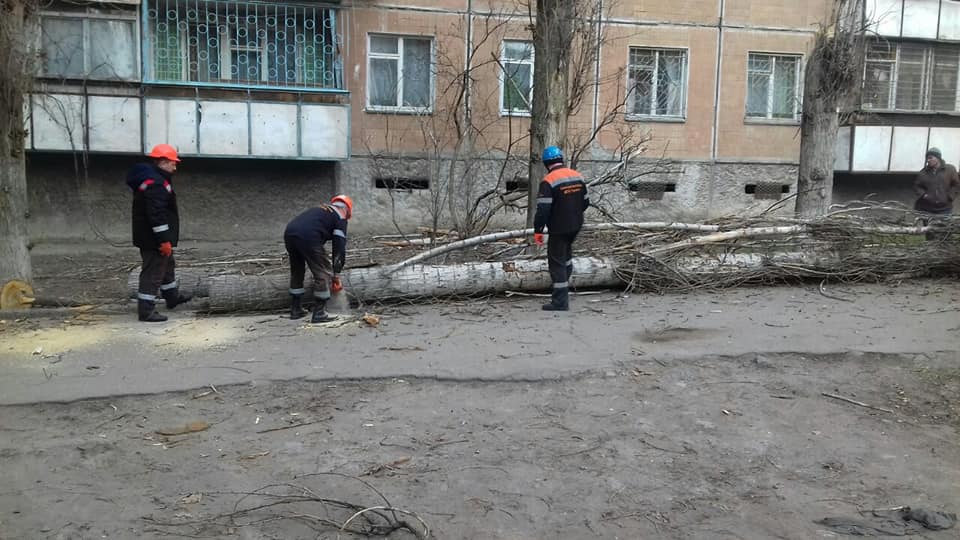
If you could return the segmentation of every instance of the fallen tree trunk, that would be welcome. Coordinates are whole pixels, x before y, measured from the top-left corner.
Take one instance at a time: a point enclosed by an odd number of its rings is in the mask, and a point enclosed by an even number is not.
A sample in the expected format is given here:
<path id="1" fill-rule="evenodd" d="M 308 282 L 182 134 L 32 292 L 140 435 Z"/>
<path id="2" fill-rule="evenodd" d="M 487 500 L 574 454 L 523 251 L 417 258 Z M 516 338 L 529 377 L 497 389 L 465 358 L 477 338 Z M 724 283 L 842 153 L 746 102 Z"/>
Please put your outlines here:
<path id="1" fill-rule="evenodd" d="M 545 259 L 486 263 L 468 263 L 448 266 L 434 265 L 412 265 L 392 273 L 385 272 L 383 267 L 364 268 L 347 270 L 341 276 L 345 290 L 352 298 L 362 301 L 451 296 L 470 296 L 499 293 L 508 290 L 543 290 L 551 287 Z M 247 276 L 236 274 L 211 277 L 209 283 L 209 308 L 212 313 L 283 308 L 289 304 L 287 275 Z M 574 285 L 580 287 L 610 287 L 623 285 L 612 261 L 588 257 L 574 258 Z M 308 288 L 307 297 L 312 297 L 312 289 Z"/>
<path id="2" fill-rule="evenodd" d="M 180 292 L 184 294 L 188 294 L 192 296 L 208 296 L 211 273 L 198 268 L 186 268 L 182 269 L 178 268 L 176 274 Z M 128 298 L 136 298 L 139 281 L 140 269 L 135 269 L 128 275 L 127 286 Z"/>
<path id="3" fill-rule="evenodd" d="M 789 219 L 746 219 L 721 225 L 660 222 L 590 224 L 583 230 L 612 232 L 587 239 L 583 257 L 575 259 L 574 287 L 616 287 L 661 292 L 730 287 L 746 283 L 774 283 L 793 278 L 817 278 L 850 282 L 958 271 L 960 267 L 960 231 L 957 220 L 944 220 L 935 226 L 917 227 L 847 215 L 812 221 Z M 342 276 L 348 296 L 361 301 L 468 296 L 499 293 L 507 290 L 536 291 L 549 289 L 550 281 L 545 260 L 470 262 L 447 266 L 423 264 L 425 260 L 459 249 L 532 234 L 531 228 L 470 238 L 428 250 L 394 265 L 349 269 Z M 204 298 L 193 305 L 208 305 L 213 312 L 246 311 L 286 307 L 288 301 L 286 269 L 274 268 L 266 275 L 248 275 L 238 271 L 205 276 L 202 270 L 187 268 L 180 273 L 181 290 Z M 136 271 L 129 278 L 130 290 L 136 291 Z"/>

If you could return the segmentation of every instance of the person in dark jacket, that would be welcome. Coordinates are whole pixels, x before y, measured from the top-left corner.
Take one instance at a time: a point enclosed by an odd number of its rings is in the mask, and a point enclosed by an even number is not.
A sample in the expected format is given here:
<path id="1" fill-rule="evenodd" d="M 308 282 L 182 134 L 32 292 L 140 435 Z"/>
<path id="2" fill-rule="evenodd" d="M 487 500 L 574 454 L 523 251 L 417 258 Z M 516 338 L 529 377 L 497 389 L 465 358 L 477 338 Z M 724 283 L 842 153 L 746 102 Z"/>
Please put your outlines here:
<path id="1" fill-rule="evenodd" d="M 341 288 L 339 274 L 345 265 L 348 220 L 352 217 L 353 204 L 351 198 L 345 195 L 337 195 L 332 198 L 330 203 L 306 210 L 289 222 L 284 233 L 284 243 L 289 256 L 290 270 L 291 319 L 300 319 L 306 314 L 301 305 L 304 293 L 305 266 L 310 268 L 313 279 L 315 303 L 310 323 L 326 322 L 337 318 L 326 313 L 326 303 L 331 297 L 331 287 L 335 291 Z M 324 246 L 328 240 L 332 242 L 332 260 L 328 257 Z"/>
<path id="2" fill-rule="evenodd" d="M 176 281 L 173 248 L 177 246 L 179 237 L 179 217 L 176 198 L 172 183 L 172 177 L 180 160 L 175 149 L 167 144 L 158 144 L 147 156 L 153 159 L 148 163 L 137 164 L 127 174 L 126 181 L 133 193 L 132 226 L 133 245 L 140 249 L 142 268 L 139 279 L 138 296 L 138 317 L 141 322 L 164 322 L 168 319 L 155 310 L 158 290 L 166 302 L 167 309 L 173 309 L 178 305 L 191 300 L 190 296 L 180 295 Z"/>
<path id="3" fill-rule="evenodd" d="M 952 215 L 954 200 L 960 192 L 960 179 L 956 168 L 944 162 L 940 150 L 936 148 L 930 148 L 926 154 L 926 166 L 918 175 L 914 184 L 914 190 L 917 196 L 914 208 L 920 212 L 933 215 Z M 927 233 L 927 240 L 935 239 L 938 235 Z M 924 226 L 929 223 L 929 219 L 923 219 Z"/>
<path id="4" fill-rule="evenodd" d="M 543 150 L 542 159 L 548 172 L 539 187 L 534 225 L 534 240 L 539 245 L 543 245 L 543 233 L 545 226 L 548 233 L 547 249 L 548 255 L 548 266 L 552 282 L 551 301 L 541 307 L 544 311 L 567 311 L 569 307 L 569 280 L 573 271 L 573 243 L 583 224 L 583 213 L 589 206 L 586 184 L 583 177 L 576 171 L 565 166 L 562 151 L 557 146 L 550 146 Z"/>

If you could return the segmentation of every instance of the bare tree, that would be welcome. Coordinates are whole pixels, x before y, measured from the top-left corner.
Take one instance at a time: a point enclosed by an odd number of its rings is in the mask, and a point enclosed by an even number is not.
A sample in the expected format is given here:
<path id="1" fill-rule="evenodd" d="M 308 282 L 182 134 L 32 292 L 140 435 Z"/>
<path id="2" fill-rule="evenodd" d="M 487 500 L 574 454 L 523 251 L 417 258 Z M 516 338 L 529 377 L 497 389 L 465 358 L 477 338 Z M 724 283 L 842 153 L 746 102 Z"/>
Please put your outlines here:
<path id="1" fill-rule="evenodd" d="M 801 145 L 796 210 L 797 214 L 804 217 L 812 217 L 826 214 L 832 201 L 834 159 L 839 127 L 839 109 L 855 94 L 863 72 L 864 42 L 863 0 L 834 0 L 832 12 L 828 21 L 817 33 L 805 70 L 801 132 Z"/>
<path id="2" fill-rule="evenodd" d="M 36 13 L 36 6 L 33 0 L 3 0 L 0 4 L 0 286 L 13 278 L 32 282 L 32 271 L 28 243 L 27 220 L 29 214 L 25 165 L 24 142 L 27 134 L 24 124 L 24 97 L 32 83 L 34 58 L 29 42 L 27 29 Z"/>
<path id="3" fill-rule="evenodd" d="M 518 88 L 510 66 L 496 52 L 509 27 L 531 20 L 533 7 L 525 0 L 517 0 L 516 9 L 490 10 L 474 16 L 472 29 L 456 27 L 448 39 L 438 39 L 434 68 L 437 84 L 434 109 L 417 115 L 414 127 L 386 116 L 386 137 L 375 145 L 365 140 L 377 176 L 388 180 L 392 204 L 400 192 L 410 191 L 398 170 L 411 171 L 428 180 L 429 186 L 420 199 L 434 231 L 446 224 L 464 237 L 481 233 L 506 209 L 524 213 L 530 220 L 530 191 L 536 192 L 543 171 L 539 153 L 544 143 L 531 144 L 528 138 L 536 128 L 526 129 L 511 112 L 501 113 L 506 101 L 517 100 L 523 110 L 534 110 L 532 125 L 536 125 L 536 95 L 531 102 L 524 89 Z M 624 68 L 596 79 L 598 54 L 608 40 L 603 30 L 600 3 L 596 0 L 575 0 L 571 18 L 565 20 L 570 33 L 564 41 L 569 50 L 554 70 L 566 71 L 566 88 L 555 111 L 551 109 L 548 123 L 558 119 L 563 128 L 555 130 L 549 143 L 562 146 L 572 166 L 601 152 L 605 162 L 590 180 L 591 187 L 608 187 L 612 190 L 624 189 L 642 175 L 663 171 L 662 158 L 638 171 L 635 166 L 651 138 L 648 130 L 635 123 L 623 123 L 633 91 L 624 87 Z M 593 128 L 567 133 L 566 120 L 582 113 L 602 87 L 606 99 L 597 111 Z M 555 83 L 538 78 L 539 54 L 534 54 L 533 92 L 537 92 L 538 85 L 550 87 Z M 471 38 L 466 49 L 448 46 L 469 31 Z M 489 84 L 491 73 L 500 72 L 503 92 Z M 415 136 L 424 143 L 412 151 L 407 143 Z M 599 148 L 599 138 L 609 132 L 605 148 Z M 613 216 L 613 209 L 597 208 L 606 216 Z M 595 203 L 602 203 L 602 195 L 591 199 Z M 604 2 L 605 9 L 613 9 L 613 3 Z"/>
<path id="4" fill-rule="evenodd" d="M 482 232 L 500 212 L 522 200 L 527 193 L 507 192 L 506 185 L 511 180 L 520 182 L 518 171 L 525 169 L 525 157 L 520 149 L 528 134 L 516 125 L 516 118 L 511 115 L 500 118 L 499 89 L 489 84 L 490 74 L 501 68 L 499 56 L 484 57 L 483 50 L 497 47 L 509 24 L 523 19 L 517 10 L 487 10 L 472 21 L 470 46 L 465 49 L 448 44 L 457 42 L 469 31 L 460 24 L 446 38 L 437 40 L 433 73 L 437 82 L 433 108 L 417 114 L 412 126 L 407 122 L 394 122 L 388 115 L 385 120 L 387 136 L 375 145 L 365 140 L 377 176 L 390 182 L 387 187 L 392 202 L 399 192 L 410 191 L 411 185 L 403 175 L 411 173 L 427 180 L 427 187 L 420 199 L 433 231 L 438 231 L 441 226 L 448 226 L 464 237 Z M 421 140 L 423 144 L 411 149 L 408 142 L 413 139 Z M 497 135 L 506 127 L 505 142 Z M 477 84 L 482 77 L 487 79 L 487 84 Z"/>

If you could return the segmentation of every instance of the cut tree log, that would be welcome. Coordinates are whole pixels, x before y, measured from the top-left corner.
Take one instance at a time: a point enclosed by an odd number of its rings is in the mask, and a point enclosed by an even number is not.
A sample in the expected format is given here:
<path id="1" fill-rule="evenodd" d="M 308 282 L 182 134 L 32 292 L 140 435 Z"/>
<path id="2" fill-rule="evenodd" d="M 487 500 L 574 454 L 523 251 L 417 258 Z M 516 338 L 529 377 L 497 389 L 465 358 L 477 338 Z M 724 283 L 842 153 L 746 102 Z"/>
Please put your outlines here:
<path id="1" fill-rule="evenodd" d="M 179 290 L 183 294 L 188 294 L 196 297 L 209 296 L 209 282 L 212 270 L 203 270 L 199 268 L 186 268 L 182 269 L 178 268 L 176 274 Z M 139 282 L 140 268 L 130 271 L 127 281 L 127 288 L 128 298 L 136 298 Z"/>
<path id="2" fill-rule="evenodd" d="M 452 296 L 466 296 L 497 293 L 509 290 L 543 290 L 551 287 L 546 260 L 523 260 L 488 263 L 468 263 L 448 266 L 432 265 L 412 265 L 394 273 L 387 273 L 383 267 L 376 267 L 347 270 L 341 276 L 345 291 L 353 298 L 363 301 Z M 248 311 L 268 309 L 279 309 L 289 305 L 288 275 L 245 276 L 237 274 L 211 277 L 209 285 L 209 307 L 212 312 Z M 577 287 L 602 287 L 623 286 L 613 262 L 596 258 L 582 257 L 574 259 L 573 285 Z M 312 289 L 308 287 L 307 298 L 312 297 Z"/>

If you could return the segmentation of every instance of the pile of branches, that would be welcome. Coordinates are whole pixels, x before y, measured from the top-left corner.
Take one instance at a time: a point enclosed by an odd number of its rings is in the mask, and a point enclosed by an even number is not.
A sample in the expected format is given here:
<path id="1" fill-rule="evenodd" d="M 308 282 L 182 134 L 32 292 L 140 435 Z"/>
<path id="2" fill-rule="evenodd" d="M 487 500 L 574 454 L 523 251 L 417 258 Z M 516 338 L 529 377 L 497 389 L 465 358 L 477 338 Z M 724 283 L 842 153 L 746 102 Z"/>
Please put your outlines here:
<path id="1" fill-rule="evenodd" d="M 686 230 L 649 231 L 645 233 L 617 233 L 615 237 L 599 238 L 592 233 L 588 240 L 590 253 L 614 259 L 618 274 L 629 289 L 681 292 L 705 288 L 716 289 L 751 284 L 773 284 L 814 278 L 822 280 L 852 283 L 942 275 L 960 272 L 960 220 L 953 218 L 932 219 L 909 211 L 872 207 L 860 207 L 837 211 L 820 218 L 808 220 L 785 217 L 759 217 L 747 219 L 725 219 L 703 224 L 703 230 L 692 233 Z"/>
<path id="2" fill-rule="evenodd" d="M 857 205 L 812 220 L 767 214 L 745 218 L 727 218 L 698 223 L 655 222 L 595 223 L 586 225 L 575 245 L 573 287 L 617 288 L 635 291 L 673 292 L 734 287 L 746 284 L 769 284 L 808 279 L 845 282 L 876 281 L 960 273 L 960 218 L 924 216 L 896 206 Z M 350 261 L 342 277 L 350 299 L 365 302 L 402 299 L 427 301 L 441 297 L 466 297 L 516 291 L 537 291 L 549 288 L 544 249 L 532 245 L 532 229 L 521 229 L 462 239 L 427 249 L 418 244 L 392 248 L 386 261 Z M 286 306 L 287 273 L 285 265 L 273 263 L 256 274 L 243 273 L 195 276 L 196 281 L 181 279 L 181 287 L 193 285 L 195 294 L 208 298 L 209 311 L 221 312 L 275 309 Z M 131 291 L 136 286 L 135 276 L 130 276 Z"/>

